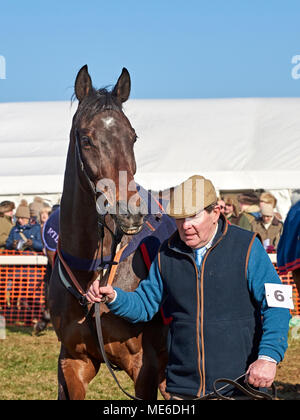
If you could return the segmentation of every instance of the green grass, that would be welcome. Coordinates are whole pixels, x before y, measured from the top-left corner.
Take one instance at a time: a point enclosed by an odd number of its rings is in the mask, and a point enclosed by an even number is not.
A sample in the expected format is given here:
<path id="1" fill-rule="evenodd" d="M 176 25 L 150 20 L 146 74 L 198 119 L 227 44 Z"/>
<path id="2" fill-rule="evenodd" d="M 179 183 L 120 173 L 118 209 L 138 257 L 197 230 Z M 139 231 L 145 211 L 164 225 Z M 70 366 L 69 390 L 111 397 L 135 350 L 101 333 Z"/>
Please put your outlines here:
<path id="1" fill-rule="evenodd" d="M 48 330 L 39 337 L 32 335 L 32 329 L 23 327 L 9 327 L 6 331 L 6 340 L 0 340 L 0 374 L 1 380 L 0 395 L 0 399 L 5 400 L 57 400 L 57 361 L 60 349 L 60 345 L 53 330 Z M 105 365 L 102 365 L 99 373 L 89 386 L 86 398 L 88 400 L 109 400 L 128 399 L 118 387 Z M 133 384 L 125 372 L 117 372 L 116 374 L 119 381 L 126 391 L 130 393 L 134 393 Z"/>
<path id="2" fill-rule="evenodd" d="M 0 341 L 0 376 L 1 380 L 0 395 L 0 400 L 57 400 L 57 362 L 60 345 L 53 330 L 49 329 L 38 337 L 32 334 L 32 328 L 18 327 L 9 327 L 6 331 L 6 339 Z M 278 389 L 279 399 L 300 399 L 300 340 L 293 340 L 289 339 L 289 346 L 284 360 L 277 369 L 276 382 Z M 101 370 L 88 387 L 86 400 L 129 400 L 118 387 L 105 365 L 102 365 Z M 134 395 L 133 383 L 124 372 L 116 372 L 117 377 L 121 384 L 127 392 Z M 159 394 L 159 399 L 163 398 Z"/>

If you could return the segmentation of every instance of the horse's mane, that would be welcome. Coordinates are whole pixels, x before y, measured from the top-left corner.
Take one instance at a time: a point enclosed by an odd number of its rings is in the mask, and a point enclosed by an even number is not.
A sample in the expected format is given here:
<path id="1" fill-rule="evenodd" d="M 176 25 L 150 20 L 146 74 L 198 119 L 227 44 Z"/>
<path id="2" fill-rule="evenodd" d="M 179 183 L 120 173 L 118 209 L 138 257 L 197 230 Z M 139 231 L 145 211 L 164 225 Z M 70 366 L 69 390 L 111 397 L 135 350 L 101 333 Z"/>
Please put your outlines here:
<path id="1" fill-rule="evenodd" d="M 82 101 L 79 106 L 77 111 L 77 115 L 79 118 L 84 117 L 90 119 L 92 119 L 95 115 L 101 111 L 108 110 L 113 110 L 122 111 L 122 106 L 116 99 L 112 92 L 106 88 L 102 88 L 98 90 L 94 88 L 92 88 L 89 93 Z"/>

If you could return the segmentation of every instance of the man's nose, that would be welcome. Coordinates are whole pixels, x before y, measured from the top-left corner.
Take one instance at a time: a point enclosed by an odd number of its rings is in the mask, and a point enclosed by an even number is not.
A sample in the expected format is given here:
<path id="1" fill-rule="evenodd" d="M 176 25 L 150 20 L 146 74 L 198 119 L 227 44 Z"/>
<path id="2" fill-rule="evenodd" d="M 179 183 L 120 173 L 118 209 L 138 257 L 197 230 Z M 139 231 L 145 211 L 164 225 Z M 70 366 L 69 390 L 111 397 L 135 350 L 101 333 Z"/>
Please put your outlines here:
<path id="1" fill-rule="evenodd" d="M 186 230 L 187 230 L 192 227 L 192 225 L 191 221 L 186 219 L 183 223 L 183 229 Z"/>

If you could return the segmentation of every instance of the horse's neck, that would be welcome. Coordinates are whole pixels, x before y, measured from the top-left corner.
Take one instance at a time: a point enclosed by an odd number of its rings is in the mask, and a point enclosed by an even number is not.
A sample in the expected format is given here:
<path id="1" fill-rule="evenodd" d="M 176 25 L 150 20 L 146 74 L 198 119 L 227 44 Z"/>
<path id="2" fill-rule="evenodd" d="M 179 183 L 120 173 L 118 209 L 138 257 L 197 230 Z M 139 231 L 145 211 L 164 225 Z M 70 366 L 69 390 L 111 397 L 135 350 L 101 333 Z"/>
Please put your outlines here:
<path id="1" fill-rule="evenodd" d="M 84 177 L 79 178 L 74 168 L 67 165 L 63 193 L 61 202 L 60 219 L 60 237 L 62 250 L 71 255 L 78 258 L 90 259 L 96 259 L 100 255 L 98 230 L 96 206 L 95 197 L 89 187 L 87 181 Z M 104 243 L 103 255 L 109 254 L 111 241 L 110 235 L 105 234 Z"/>

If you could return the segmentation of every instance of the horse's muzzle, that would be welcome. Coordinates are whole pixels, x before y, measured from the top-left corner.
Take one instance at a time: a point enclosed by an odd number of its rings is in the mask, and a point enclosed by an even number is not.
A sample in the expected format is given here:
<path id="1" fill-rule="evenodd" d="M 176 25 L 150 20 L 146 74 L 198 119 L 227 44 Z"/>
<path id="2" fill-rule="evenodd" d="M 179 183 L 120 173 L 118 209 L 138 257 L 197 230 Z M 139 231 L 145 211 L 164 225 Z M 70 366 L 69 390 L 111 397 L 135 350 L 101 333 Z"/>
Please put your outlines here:
<path id="1" fill-rule="evenodd" d="M 112 215 L 120 229 L 127 235 L 133 235 L 138 233 L 142 230 L 143 226 L 145 212 L 146 208 L 145 204 L 141 200 L 141 203 L 139 207 L 134 206 L 130 206 L 130 203 L 127 204 L 125 201 L 118 201 L 116 208 L 117 210 L 115 215 Z"/>

